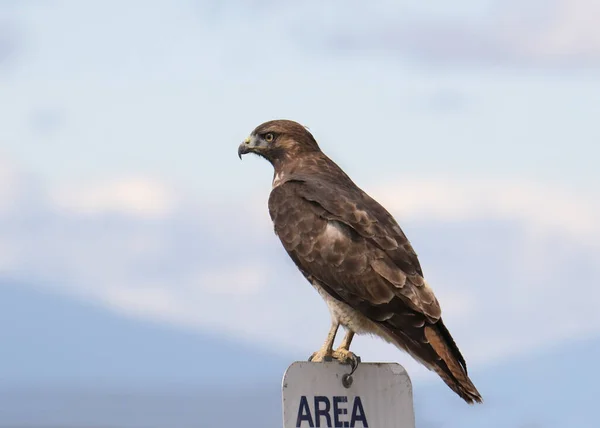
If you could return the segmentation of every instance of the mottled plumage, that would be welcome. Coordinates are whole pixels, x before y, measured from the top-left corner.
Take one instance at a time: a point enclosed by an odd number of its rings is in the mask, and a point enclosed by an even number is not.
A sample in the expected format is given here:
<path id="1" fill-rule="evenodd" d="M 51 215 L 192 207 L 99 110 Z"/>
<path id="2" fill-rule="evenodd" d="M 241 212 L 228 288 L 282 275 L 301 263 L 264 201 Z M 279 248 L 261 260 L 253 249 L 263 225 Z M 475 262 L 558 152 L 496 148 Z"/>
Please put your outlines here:
<path id="1" fill-rule="evenodd" d="M 314 138 L 306 128 L 293 121 L 278 120 L 264 123 L 256 128 L 239 148 L 239 155 L 252 152 L 266 158 L 274 167 L 273 187 L 269 199 L 268 206 L 275 232 L 289 255 L 302 273 L 327 302 L 332 316 L 332 330 L 324 348 L 318 352 L 320 358 L 328 354 L 348 356 L 353 333 L 369 333 L 377 335 L 404 350 L 430 369 L 435 371 L 456 393 L 469 403 L 482 401 L 479 393 L 468 377 L 464 359 L 442 320 L 440 306 L 433 292 L 425 280 L 416 254 L 407 238 L 388 211 L 353 183 L 351 179 L 330 159 L 322 152 Z M 333 339 L 340 323 L 350 332 L 339 351 L 332 351 Z"/>

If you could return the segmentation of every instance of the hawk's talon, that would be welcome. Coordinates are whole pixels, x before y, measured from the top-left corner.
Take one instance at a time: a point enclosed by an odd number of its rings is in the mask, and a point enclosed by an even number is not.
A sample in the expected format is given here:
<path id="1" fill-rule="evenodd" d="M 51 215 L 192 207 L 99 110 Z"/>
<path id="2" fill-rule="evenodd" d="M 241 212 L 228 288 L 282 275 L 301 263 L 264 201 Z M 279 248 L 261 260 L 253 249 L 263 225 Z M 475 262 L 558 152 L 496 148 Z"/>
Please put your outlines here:
<path id="1" fill-rule="evenodd" d="M 332 351 L 326 351 L 320 350 L 315 352 L 309 357 L 308 361 L 311 362 L 328 362 L 332 361 L 333 357 L 332 356 Z"/>
<path id="2" fill-rule="evenodd" d="M 360 356 L 357 356 L 353 354 L 355 357 L 354 361 L 353 359 L 352 362 L 352 369 L 349 375 L 351 376 L 356 370 L 361 362 L 361 360 Z"/>
<path id="3" fill-rule="evenodd" d="M 344 348 L 339 348 L 333 352 L 332 357 L 342 364 L 350 364 L 352 368 L 350 375 L 354 373 L 358 366 L 361 361 L 360 357 L 356 355 L 350 351 Z"/>

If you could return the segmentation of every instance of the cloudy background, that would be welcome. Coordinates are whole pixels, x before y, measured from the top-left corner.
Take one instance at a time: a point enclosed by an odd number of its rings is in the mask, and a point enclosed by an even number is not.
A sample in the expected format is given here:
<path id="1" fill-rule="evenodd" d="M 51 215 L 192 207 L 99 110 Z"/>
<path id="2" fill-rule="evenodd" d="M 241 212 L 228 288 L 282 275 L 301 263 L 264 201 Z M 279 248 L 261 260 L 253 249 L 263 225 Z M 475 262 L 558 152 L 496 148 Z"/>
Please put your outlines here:
<path id="1" fill-rule="evenodd" d="M 592 398 L 600 396 L 600 288 L 600 35 L 598 3 L 592 0 L 419 2 L 413 1 L 242 1 L 112 2 L 20 1 L 0 0 L 0 421 L 0 425 L 138 427 L 235 426 L 243 413 L 245 426 L 280 426 L 279 383 L 289 362 L 307 358 L 322 342 L 329 324 L 326 307 L 293 266 L 272 231 L 266 205 L 273 170 L 259 158 L 237 159 L 236 147 L 259 122 L 285 117 L 308 125 L 326 153 L 397 217 L 419 254 L 426 276 L 438 295 L 447 324 L 464 353 L 486 405 L 468 408 L 431 374 L 385 343 L 360 336 L 354 349 L 366 361 L 400 361 L 413 377 L 418 427 L 597 427 Z"/>

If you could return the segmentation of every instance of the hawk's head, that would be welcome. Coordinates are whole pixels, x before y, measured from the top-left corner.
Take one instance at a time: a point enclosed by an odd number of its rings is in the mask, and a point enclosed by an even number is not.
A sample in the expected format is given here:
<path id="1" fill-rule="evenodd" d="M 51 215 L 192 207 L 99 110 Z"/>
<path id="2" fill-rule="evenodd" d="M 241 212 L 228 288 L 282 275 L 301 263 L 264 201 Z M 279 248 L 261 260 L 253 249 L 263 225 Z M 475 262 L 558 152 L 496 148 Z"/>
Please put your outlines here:
<path id="1" fill-rule="evenodd" d="M 305 153 L 316 152 L 320 151 L 318 144 L 310 132 L 303 126 L 296 122 L 288 120 L 273 120 L 261 124 L 241 143 L 238 149 L 238 154 L 240 158 L 244 154 L 249 153 L 253 153 L 263 157 L 273 164 L 300 156 Z"/>

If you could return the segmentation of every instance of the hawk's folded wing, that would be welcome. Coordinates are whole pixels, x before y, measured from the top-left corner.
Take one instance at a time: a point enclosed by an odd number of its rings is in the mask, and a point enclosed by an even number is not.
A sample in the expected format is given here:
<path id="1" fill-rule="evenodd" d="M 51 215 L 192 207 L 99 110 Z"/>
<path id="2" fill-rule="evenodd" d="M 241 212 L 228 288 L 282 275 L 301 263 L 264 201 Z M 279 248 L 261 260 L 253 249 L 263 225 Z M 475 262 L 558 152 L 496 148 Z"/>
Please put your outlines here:
<path id="1" fill-rule="evenodd" d="M 274 188 L 269 199 L 269 209 L 277 233 L 289 254 L 303 271 L 313 276 L 352 306 L 381 321 L 395 312 L 409 308 L 423 315 L 431 322 L 436 322 L 441 316 L 440 306 L 432 291 L 424 280 L 417 256 L 406 237 L 394 219 L 382 206 L 365 194 L 328 183 L 309 179 L 303 180 L 292 180 Z"/>

